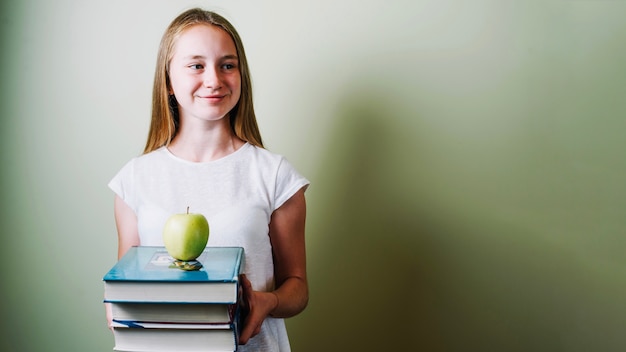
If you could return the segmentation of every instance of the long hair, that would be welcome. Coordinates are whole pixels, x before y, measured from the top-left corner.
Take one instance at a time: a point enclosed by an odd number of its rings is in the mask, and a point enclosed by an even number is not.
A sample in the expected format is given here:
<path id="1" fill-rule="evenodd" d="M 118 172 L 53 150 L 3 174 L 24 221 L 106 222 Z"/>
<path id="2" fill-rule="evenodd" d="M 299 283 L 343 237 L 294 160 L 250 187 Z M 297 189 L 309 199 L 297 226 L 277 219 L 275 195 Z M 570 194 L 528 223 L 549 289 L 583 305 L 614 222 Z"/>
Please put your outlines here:
<path id="1" fill-rule="evenodd" d="M 262 141 L 253 106 L 251 79 L 248 65 L 242 41 L 234 26 L 222 16 L 216 13 L 198 8 L 193 8 L 182 13 L 172 21 L 164 33 L 159 46 L 153 86 L 151 123 L 146 144 L 143 153 L 148 153 L 170 143 L 178 132 L 179 122 L 178 104 L 174 96 L 169 94 L 170 90 L 169 65 L 173 55 L 173 50 L 176 40 L 184 31 L 192 26 L 201 24 L 217 26 L 227 32 L 234 42 L 238 56 L 241 79 L 241 93 L 239 101 L 228 114 L 230 125 L 235 135 L 239 138 L 256 146 L 263 147 Z"/>

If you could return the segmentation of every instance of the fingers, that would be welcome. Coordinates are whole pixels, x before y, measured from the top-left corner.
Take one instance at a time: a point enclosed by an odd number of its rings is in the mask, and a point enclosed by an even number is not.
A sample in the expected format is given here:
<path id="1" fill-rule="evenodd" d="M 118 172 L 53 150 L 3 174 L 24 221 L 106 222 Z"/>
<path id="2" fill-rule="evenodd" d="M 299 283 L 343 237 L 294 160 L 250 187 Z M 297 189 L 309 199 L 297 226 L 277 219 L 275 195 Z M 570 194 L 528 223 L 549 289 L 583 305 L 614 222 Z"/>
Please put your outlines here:
<path id="1" fill-rule="evenodd" d="M 260 312 L 256 309 L 254 292 L 251 283 L 243 273 L 240 277 L 241 286 L 243 291 L 243 298 L 241 303 L 242 307 L 242 319 L 243 326 L 239 338 L 239 343 L 243 345 L 247 343 L 249 339 L 260 333 L 260 332 L 264 317 L 259 317 Z"/>
<path id="2" fill-rule="evenodd" d="M 250 324 L 250 312 L 251 304 L 250 302 L 252 294 L 252 287 L 250 282 L 247 278 L 245 274 L 241 274 L 240 279 L 242 291 L 242 301 L 240 302 L 242 309 L 242 317 L 241 315 L 243 326 L 239 338 L 239 343 L 242 345 L 246 344 L 253 335 L 255 329 L 253 329 L 253 325 Z"/>
<path id="3" fill-rule="evenodd" d="M 243 290 L 244 295 L 245 295 L 249 296 L 252 291 L 252 286 L 250 280 L 248 280 L 245 274 L 241 274 L 240 278 Z"/>
<path id="4" fill-rule="evenodd" d="M 261 323 L 251 322 L 250 319 L 246 319 L 248 320 L 244 323 L 244 327 L 240 335 L 239 340 L 239 344 L 243 345 L 247 343 L 249 339 L 255 336 L 260 333 L 262 322 Z"/>
<path id="5" fill-rule="evenodd" d="M 253 337 L 260 333 L 264 321 L 275 305 L 275 295 L 271 293 L 254 291 L 251 282 L 242 274 L 240 278 L 241 287 L 243 291 L 241 305 L 242 308 L 241 323 L 243 323 L 239 339 L 240 344 L 245 344 Z"/>

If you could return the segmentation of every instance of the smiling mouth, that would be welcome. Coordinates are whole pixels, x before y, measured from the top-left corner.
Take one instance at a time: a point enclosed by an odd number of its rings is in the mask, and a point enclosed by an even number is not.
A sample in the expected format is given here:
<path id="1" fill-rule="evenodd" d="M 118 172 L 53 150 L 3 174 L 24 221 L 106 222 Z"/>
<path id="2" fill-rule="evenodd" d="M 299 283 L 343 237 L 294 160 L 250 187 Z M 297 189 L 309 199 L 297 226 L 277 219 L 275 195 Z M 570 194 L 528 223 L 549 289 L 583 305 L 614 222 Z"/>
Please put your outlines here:
<path id="1" fill-rule="evenodd" d="M 227 95 L 211 95 L 209 96 L 199 96 L 197 97 L 201 99 L 210 102 L 219 102 L 223 100 L 226 96 Z"/>

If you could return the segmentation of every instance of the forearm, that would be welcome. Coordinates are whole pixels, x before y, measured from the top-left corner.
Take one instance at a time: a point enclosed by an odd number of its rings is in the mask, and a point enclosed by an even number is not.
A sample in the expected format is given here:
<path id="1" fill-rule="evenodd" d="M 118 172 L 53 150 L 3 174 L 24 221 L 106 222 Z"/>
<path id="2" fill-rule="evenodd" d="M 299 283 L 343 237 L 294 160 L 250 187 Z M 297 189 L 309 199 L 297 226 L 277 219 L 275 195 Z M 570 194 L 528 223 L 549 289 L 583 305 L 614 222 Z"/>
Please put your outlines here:
<path id="1" fill-rule="evenodd" d="M 275 297 L 276 305 L 274 309 L 270 312 L 270 316 L 280 318 L 288 318 L 296 315 L 303 311 L 307 306 L 309 297 L 308 292 L 308 285 L 305 279 L 298 277 L 289 277 L 274 291 L 272 293 Z"/>
<path id="2" fill-rule="evenodd" d="M 120 197 L 116 195 L 114 203 L 114 211 L 118 236 L 118 260 L 122 258 L 129 248 L 140 244 L 140 239 L 138 233 L 137 218 L 134 212 Z"/>
<path id="3" fill-rule="evenodd" d="M 306 269 L 306 261 L 305 240 L 304 236 L 306 207 L 304 195 L 305 186 L 303 187 L 273 213 L 270 223 L 270 235 L 274 259 L 275 292 L 273 290 L 274 300 L 276 307 L 270 311 L 270 316 L 285 318 L 295 316 L 304 310 L 308 303 L 309 296 Z"/>
<path id="4" fill-rule="evenodd" d="M 112 330 L 112 308 L 111 303 L 106 302 L 104 303 L 105 307 L 105 313 L 107 321 L 107 324 L 108 328 Z"/>

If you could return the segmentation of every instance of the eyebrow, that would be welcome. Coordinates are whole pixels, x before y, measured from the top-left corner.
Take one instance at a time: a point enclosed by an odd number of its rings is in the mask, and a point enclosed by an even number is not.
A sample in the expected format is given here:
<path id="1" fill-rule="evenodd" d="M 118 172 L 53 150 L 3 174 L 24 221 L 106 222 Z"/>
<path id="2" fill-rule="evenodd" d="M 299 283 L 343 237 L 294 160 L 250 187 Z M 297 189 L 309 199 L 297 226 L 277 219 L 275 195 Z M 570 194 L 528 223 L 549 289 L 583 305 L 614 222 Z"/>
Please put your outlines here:
<path id="1" fill-rule="evenodd" d="M 190 55 L 182 58 L 188 60 L 206 59 L 206 57 L 202 55 Z M 231 54 L 229 55 L 227 55 L 220 57 L 220 60 L 226 60 L 233 59 L 238 60 L 238 59 L 237 55 Z"/>

